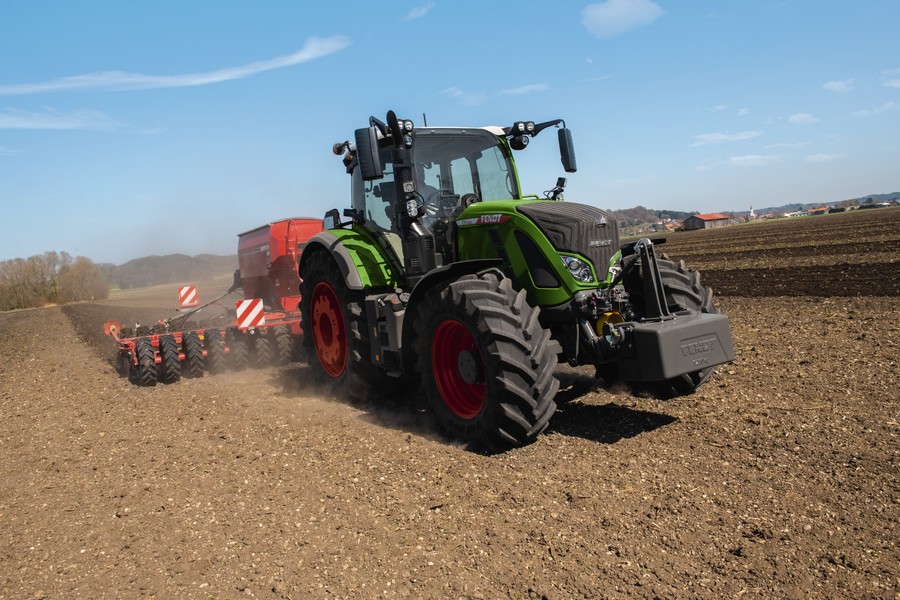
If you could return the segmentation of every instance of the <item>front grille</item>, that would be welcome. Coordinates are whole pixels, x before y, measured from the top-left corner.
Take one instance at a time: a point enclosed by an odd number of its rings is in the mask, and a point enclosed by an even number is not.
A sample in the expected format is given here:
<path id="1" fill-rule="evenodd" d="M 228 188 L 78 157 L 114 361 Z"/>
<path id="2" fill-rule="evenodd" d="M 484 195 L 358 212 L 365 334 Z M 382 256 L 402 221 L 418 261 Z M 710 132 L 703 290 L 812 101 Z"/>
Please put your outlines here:
<path id="1" fill-rule="evenodd" d="M 618 231 L 616 219 L 609 213 L 598 208 L 586 205 L 559 201 L 546 201 L 519 205 L 516 209 L 536 224 L 559 252 L 579 254 L 586 257 L 591 261 L 598 276 L 601 280 L 605 278 L 610 260 L 618 249 Z"/>

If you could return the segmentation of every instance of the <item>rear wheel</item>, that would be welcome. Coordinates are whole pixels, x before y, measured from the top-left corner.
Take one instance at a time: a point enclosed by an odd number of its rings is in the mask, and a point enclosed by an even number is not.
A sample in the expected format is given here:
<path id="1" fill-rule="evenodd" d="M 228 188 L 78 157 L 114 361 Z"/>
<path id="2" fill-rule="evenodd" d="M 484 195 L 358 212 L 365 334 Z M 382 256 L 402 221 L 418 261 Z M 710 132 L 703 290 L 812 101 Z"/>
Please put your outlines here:
<path id="1" fill-rule="evenodd" d="M 205 331 L 204 337 L 204 341 L 206 352 L 206 370 L 210 373 L 214 374 L 223 373 L 226 369 L 227 363 L 222 334 L 219 329 L 213 328 Z"/>
<path id="2" fill-rule="evenodd" d="M 173 335 L 164 335 L 159 337 L 159 351 L 161 359 L 161 368 L 159 374 L 159 380 L 166 384 L 174 383 L 180 380 L 182 374 L 179 347 Z"/>
<path id="3" fill-rule="evenodd" d="M 713 305 L 713 290 L 700 284 L 700 272 L 686 268 L 684 261 L 675 262 L 666 258 L 658 258 L 657 262 L 668 308 L 672 314 L 683 311 L 718 314 L 718 309 Z M 663 383 L 660 392 L 664 395 L 687 395 L 692 393 L 711 376 L 715 368 L 709 367 L 697 371 L 679 376 Z M 631 278 L 626 278 L 626 285 L 634 303 L 642 310 L 642 300 L 640 296 L 643 289 L 639 276 L 635 273 Z"/>
<path id="4" fill-rule="evenodd" d="M 185 357 L 183 368 L 183 375 L 188 378 L 195 378 L 202 377 L 204 369 L 203 347 L 199 335 L 193 331 L 189 331 L 183 334 L 182 344 Z"/>
<path id="5" fill-rule="evenodd" d="M 362 294 L 347 287 L 334 260 L 325 252 L 317 252 L 304 263 L 300 286 L 301 298 L 300 305 L 304 331 L 303 340 L 310 366 L 319 379 L 335 385 L 347 384 L 342 391 L 358 399 L 366 397 L 370 385 L 386 380 L 386 376 L 371 364 L 368 332 L 364 316 Z"/>
<path id="6" fill-rule="evenodd" d="M 442 427 L 454 437 L 491 449 L 500 449 L 532 443 L 547 426 L 556 409 L 555 398 L 559 383 L 553 375 L 559 345 L 550 340 L 550 332 L 542 328 L 538 321 L 539 309 L 527 304 L 525 291 L 515 292 L 510 281 L 497 272 L 489 271 L 478 275 L 467 275 L 445 286 L 428 291 L 414 322 L 417 370 L 422 377 L 428 399 Z"/>
<path id="7" fill-rule="evenodd" d="M 155 352 L 150 339 L 145 337 L 135 339 L 135 354 L 138 363 L 136 367 L 137 383 L 142 386 L 156 386 L 158 377 L 157 366 L 155 360 Z"/>

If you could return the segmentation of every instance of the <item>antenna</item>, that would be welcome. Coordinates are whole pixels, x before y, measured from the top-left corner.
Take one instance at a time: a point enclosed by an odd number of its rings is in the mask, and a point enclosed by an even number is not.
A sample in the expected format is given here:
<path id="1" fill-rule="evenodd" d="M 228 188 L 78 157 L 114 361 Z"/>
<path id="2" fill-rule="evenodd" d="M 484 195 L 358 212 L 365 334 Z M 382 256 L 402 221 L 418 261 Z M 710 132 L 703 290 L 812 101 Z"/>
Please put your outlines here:
<path id="1" fill-rule="evenodd" d="M 425 113 L 423 111 L 423 126 L 427 127 L 427 118 Z"/>

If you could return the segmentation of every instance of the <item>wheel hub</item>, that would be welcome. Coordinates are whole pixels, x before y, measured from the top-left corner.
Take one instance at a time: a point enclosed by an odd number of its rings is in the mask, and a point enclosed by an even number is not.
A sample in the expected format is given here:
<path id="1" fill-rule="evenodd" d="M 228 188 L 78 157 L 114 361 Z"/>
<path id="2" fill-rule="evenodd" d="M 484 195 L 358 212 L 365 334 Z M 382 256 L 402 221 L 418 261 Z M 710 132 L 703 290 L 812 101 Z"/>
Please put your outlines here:
<path id="1" fill-rule="evenodd" d="M 460 351 L 457 361 L 457 365 L 460 376 L 464 382 L 471 385 L 477 382 L 481 377 L 481 363 L 476 351 L 472 349 Z"/>

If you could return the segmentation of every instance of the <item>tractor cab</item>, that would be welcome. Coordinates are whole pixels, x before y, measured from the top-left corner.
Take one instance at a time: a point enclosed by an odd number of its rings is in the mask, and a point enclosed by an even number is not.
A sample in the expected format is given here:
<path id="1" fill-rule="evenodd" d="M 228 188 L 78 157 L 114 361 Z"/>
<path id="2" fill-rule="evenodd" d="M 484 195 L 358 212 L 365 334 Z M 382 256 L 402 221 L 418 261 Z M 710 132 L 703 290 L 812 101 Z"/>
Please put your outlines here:
<path id="1" fill-rule="evenodd" d="M 502 130 L 475 128 L 429 128 L 417 130 L 412 154 L 418 211 L 425 225 L 430 227 L 439 219 L 450 218 L 468 203 L 484 200 L 518 199 L 520 195 L 518 182 L 508 146 L 501 142 Z M 393 211 L 386 206 L 393 204 L 396 198 L 393 145 L 386 139 L 379 143 L 379 155 L 384 167 L 382 177 L 365 181 L 360 169 L 353 168 L 353 208 L 380 226 L 390 230 L 395 227 Z"/>
<path id="2" fill-rule="evenodd" d="M 377 230 L 376 236 L 385 236 L 412 284 L 432 269 L 457 261 L 459 257 L 456 246 L 456 220 L 466 208 L 478 202 L 499 200 L 514 201 L 523 199 L 512 151 L 526 148 L 530 138 L 551 126 L 558 126 L 562 164 L 568 173 L 576 170 L 571 134 L 561 119 L 538 124 L 528 121 L 518 121 L 508 128 L 495 127 L 475 128 L 433 127 L 414 128 L 412 121 L 398 119 L 391 111 L 386 124 L 371 116 L 370 127 L 355 131 L 356 145 L 346 142 L 335 144 L 334 152 L 341 155 L 346 148 L 345 163 L 352 178 L 352 209 L 348 212 L 361 227 Z"/>
<path id="3" fill-rule="evenodd" d="M 509 146 L 504 144 L 501 128 L 428 128 L 416 130 L 412 156 L 415 196 L 409 199 L 411 206 L 407 208 L 404 194 L 403 210 L 414 209 L 421 225 L 432 233 L 437 251 L 436 266 L 454 261 L 453 245 L 454 221 L 467 206 L 480 201 L 520 199 L 519 185 Z M 385 236 L 402 263 L 404 252 L 400 242 L 403 219 L 397 217 L 397 179 L 395 169 L 395 149 L 390 139 L 381 138 L 378 145 L 378 154 L 383 168 L 381 177 L 366 180 L 356 160 L 349 167 L 352 178 L 352 208 L 365 226 Z"/>

